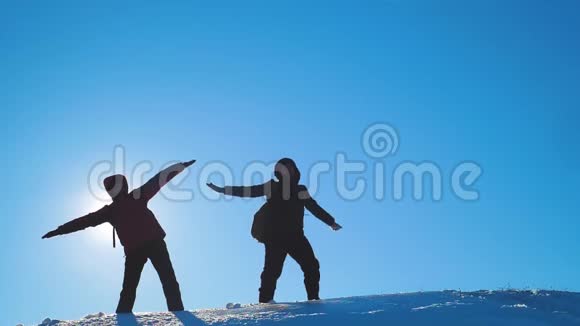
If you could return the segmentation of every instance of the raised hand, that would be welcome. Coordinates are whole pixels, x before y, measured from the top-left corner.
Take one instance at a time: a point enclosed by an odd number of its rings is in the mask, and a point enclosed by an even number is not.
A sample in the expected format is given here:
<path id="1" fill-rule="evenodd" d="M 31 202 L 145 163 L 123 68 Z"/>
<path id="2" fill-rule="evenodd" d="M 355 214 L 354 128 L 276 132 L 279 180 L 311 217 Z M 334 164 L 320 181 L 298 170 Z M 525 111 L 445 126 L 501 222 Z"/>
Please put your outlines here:
<path id="1" fill-rule="evenodd" d="M 338 231 L 342 229 L 342 226 L 336 223 L 334 223 L 331 227 L 333 231 Z"/>
<path id="2" fill-rule="evenodd" d="M 181 164 L 184 165 L 186 168 L 192 165 L 197 161 L 195 160 L 190 160 L 192 161 L 184 162 Z"/>
<path id="3" fill-rule="evenodd" d="M 207 186 L 213 190 L 219 193 L 224 193 L 225 191 L 226 190 L 222 187 L 217 186 L 212 183 L 207 183 Z"/>
<path id="4" fill-rule="evenodd" d="M 46 239 L 51 238 L 60 234 L 59 233 L 57 230 L 52 230 L 54 231 L 51 231 L 46 234 L 42 237 L 42 239 Z"/>

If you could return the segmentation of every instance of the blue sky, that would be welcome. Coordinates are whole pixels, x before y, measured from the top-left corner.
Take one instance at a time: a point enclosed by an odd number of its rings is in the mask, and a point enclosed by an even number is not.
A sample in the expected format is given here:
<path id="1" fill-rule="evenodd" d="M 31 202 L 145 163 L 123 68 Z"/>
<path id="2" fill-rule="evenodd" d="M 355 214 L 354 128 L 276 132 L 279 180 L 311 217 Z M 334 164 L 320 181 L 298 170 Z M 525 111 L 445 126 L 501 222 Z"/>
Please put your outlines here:
<path id="1" fill-rule="evenodd" d="M 262 201 L 208 201 L 199 195 L 197 176 L 204 163 L 217 160 L 227 163 L 239 175 L 247 162 L 292 156 L 305 171 L 317 161 L 332 161 L 338 152 L 371 165 L 375 161 L 364 154 L 359 141 L 366 126 L 385 121 L 396 127 L 402 140 L 397 155 L 386 160 L 387 167 L 404 161 L 437 163 L 447 178 L 459 161 L 476 161 L 485 172 L 475 185 L 482 195 L 478 202 L 461 202 L 445 187 L 442 201 L 375 201 L 370 193 L 353 202 L 337 197 L 332 174 L 323 176 L 317 198 L 346 228 L 337 234 L 315 219 L 307 216 L 306 231 L 322 264 L 322 296 L 329 297 L 425 290 L 517 287 L 550 288 L 580 291 L 578 252 L 579 152 L 578 144 L 580 53 L 576 1 L 533 1 L 467 1 L 370 1 L 363 4 L 344 1 L 295 2 L 157 3 L 101 1 L 92 5 L 77 1 L 0 3 L 0 136 L 3 179 L 0 253 L 3 260 L 0 276 L 2 319 L 9 324 L 37 322 L 48 316 L 71 320 L 95 311 L 113 312 L 122 282 L 123 251 L 111 247 L 110 226 L 41 242 L 44 232 L 103 205 L 91 197 L 86 181 L 91 168 L 98 161 L 111 159 L 115 144 L 126 148 L 128 167 L 149 159 L 157 169 L 170 160 L 199 159 L 182 185 L 195 189 L 195 201 L 176 203 L 158 197 L 150 204 L 164 228 L 187 308 L 220 307 L 229 302 L 255 302 L 264 250 L 249 236 L 251 217 Z M 136 302 L 136 311 L 165 310 L 161 287 L 150 264 L 145 270 Z M 304 299 L 299 267 L 289 260 L 279 284 L 278 301 Z"/>

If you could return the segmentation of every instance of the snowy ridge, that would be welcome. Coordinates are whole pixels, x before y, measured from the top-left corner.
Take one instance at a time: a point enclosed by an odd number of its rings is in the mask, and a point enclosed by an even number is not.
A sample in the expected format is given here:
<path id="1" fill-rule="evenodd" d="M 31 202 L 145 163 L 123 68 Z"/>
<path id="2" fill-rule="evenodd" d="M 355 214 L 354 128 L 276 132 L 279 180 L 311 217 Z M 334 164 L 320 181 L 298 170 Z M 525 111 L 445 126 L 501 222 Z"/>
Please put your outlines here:
<path id="1" fill-rule="evenodd" d="M 78 321 L 60 321 L 47 319 L 40 325 L 45 326 L 51 325 L 66 326 L 75 325 L 84 326 L 88 325 L 125 326 L 150 325 L 184 325 L 188 326 L 221 325 L 354 325 L 358 326 L 367 325 L 377 326 L 390 325 L 523 325 L 529 326 L 542 325 L 580 325 L 580 293 L 553 291 L 513 291 L 485 291 L 469 292 L 447 291 L 400 294 L 332 299 L 315 302 L 284 303 L 265 305 L 250 305 L 228 304 L 229 309 L 208 309 L 177 313 L 138 313 L 134 315 L 106 315 L 102 313 L 90 315 Z"/>

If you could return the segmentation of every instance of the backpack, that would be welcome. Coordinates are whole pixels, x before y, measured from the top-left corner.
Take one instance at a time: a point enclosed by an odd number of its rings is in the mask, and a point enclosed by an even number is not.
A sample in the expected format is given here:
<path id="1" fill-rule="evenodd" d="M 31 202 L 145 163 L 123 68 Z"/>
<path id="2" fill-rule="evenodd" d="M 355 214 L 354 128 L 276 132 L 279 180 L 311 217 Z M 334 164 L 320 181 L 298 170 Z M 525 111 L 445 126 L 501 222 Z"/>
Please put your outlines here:
<path id="1" fill-rule="evenodd" d="M 259 243 L 265 243 L 267 236 L 267 224 L 271 214 L 271 206 L 269 202 L 267 202 L 255 213 L 252 225 L 251 232 L 252 237 L 256 239 Z"/>

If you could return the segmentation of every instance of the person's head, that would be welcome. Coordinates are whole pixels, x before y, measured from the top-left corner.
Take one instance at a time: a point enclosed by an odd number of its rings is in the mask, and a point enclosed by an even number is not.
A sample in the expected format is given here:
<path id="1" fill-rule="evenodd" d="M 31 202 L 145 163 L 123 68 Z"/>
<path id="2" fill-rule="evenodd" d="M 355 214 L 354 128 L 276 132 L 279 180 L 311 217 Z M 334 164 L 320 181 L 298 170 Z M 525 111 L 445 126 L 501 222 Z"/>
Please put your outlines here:
<path id="1" fill-rule="evenodd" d="M 113 175 L 106 178 L 103 183 L 106 190 L 113 200 L 119 198 L 128 194 L 128 184 L 127 180 L 124 175 L 116 174 L 118 175 Z"/>
<path id="2" fill-rule="evenodd" d="M 288 183 L 292 185 L 298 185 L 301 177 L 301 174 L 296 164 L 292 159 L 288 158 L 283 158 L 276 163 L 275 170 L 275 176 L 280 182 L 284 183 Z"/>

